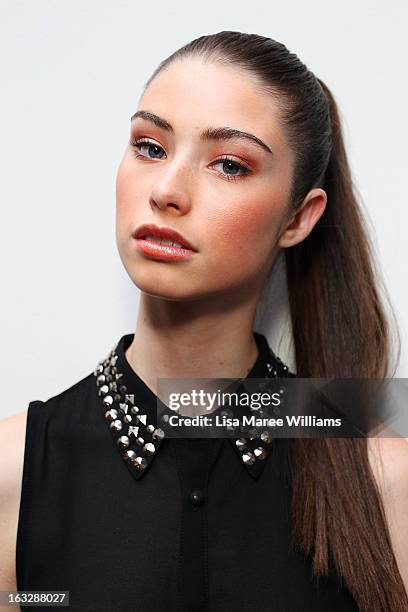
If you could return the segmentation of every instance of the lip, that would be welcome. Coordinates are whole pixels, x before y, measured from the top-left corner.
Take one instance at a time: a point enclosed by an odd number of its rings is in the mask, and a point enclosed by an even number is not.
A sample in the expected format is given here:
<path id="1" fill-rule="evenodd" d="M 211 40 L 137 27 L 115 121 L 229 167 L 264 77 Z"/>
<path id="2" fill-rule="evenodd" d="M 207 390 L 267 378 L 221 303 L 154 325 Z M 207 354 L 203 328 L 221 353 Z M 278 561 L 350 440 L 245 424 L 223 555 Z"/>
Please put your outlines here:
<path id="1" fill-rule="evenodd" d="M 181 244 L 188 250 L 196 252 L 196 248 L 183 236 L 179 233 L 171 228 L 163 227 L 161 228 L 153 224 L 143 224 L 137 228 L 133 235 L 134 238 L 142 238 L 147 235 L 153 235 L 157 237 L 162 238 L 168 239 Z"/>
<path id="2" fill-rule="evenodd" d="M 153 224 L 143 224 L 136 229 L 132 236 L 136 239 L 137 250 L 142 254 L 155 259 L 173 261 L 184 260 L 194 255 L 197 251 L 193 245 L 183 236 L 171 228 L 163 227 L 161 228 Z M 145 235 L 152 235 L 160 238 L 164 238 L 182 244 L 183 248 L 170 245 L 162 245 L 159 243 L 145 239 Z"/>

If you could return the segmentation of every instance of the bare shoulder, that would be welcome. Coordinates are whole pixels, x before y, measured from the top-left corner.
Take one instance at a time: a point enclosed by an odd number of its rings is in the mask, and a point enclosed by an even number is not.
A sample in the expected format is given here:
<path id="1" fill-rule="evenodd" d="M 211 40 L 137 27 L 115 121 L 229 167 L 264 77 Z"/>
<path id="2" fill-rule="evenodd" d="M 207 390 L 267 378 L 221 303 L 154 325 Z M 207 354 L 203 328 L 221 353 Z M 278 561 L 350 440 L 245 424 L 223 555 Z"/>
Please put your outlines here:
<path id="1" fill-rule="evenodd" d="M 408 440 L 402 437 L 390 428 L 384 428 L 376 437 L 368 438 L 368 448 L 370 463 L 381 494 L 394 552 L 401 575 L 408 594 L 408 459 Z"/>
<path id="2" fill-rule="evenodd" d="M 0 421 L 0 541 L 0 590 L 16 590 L 15 562 L 16 542 L 23 469 L 27 414 L 27 409 Z"/>

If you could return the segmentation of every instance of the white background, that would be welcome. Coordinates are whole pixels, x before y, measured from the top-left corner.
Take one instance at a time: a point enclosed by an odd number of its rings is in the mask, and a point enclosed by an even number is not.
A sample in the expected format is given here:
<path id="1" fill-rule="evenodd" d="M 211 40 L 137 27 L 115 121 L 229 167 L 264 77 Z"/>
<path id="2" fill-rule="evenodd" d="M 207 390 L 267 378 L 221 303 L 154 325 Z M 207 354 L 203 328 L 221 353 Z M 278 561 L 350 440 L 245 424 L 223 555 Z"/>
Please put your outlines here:
<path id="1" fill-rule="evenodd" d="M 406 44 L 407 2 L 383 2 L 361 1 L 352 3 L 304 2 L 226 2 L 182 3 L 113 1 L 1 1 L 0 30 L 1 86 L 1 282 L 1 418 L 23 410 L 31 400 L 54 396 L 87 375 L 123 334 L 134 331 L 139 293 L 122 267 L 114 238 L 115 174 L 129 136 L 129 119 L 136 108 L 142 85 L 162 59 L 195 37 L 227 29 L 258 33 L 281 41 L 304 61 L 333 91 L 342 113 L 349 156 L 358 190 L 362 197 L 386 283 L 401 328 L 402 352 L 397 375 L 406 378 L 408 370 L 407 346 L 408 304 L 406 274 L 408 217 L 404 171 L 407 166 L 407 129 Z M 274 300 L 275 318 L 266 331 L 272 347 L 291 365 L 290 345 L 280 344 L 285 314 L 284 295 Z"/>

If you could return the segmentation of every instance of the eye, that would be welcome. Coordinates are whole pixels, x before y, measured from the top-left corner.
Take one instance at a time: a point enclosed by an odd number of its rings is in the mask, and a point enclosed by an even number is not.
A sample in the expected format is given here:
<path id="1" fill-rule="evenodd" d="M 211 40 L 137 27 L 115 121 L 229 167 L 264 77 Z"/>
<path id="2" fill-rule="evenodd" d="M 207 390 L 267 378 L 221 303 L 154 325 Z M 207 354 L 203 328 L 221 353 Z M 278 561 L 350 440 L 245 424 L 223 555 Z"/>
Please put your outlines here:
<path id="1" fill-rule="evenodd" d="M 251 170 L 243 164 L 236 161 L 229 156 L 225 155 L 211 164 L 212 166 L 221 165 L 223 170 L 216 173 L 228 180 L 237 180 L 245 177 L 251 174 Z M 145 138 L 141 138 L 136 140 L 130 141 L 130 145 L 136 150 L 133 153 L 136 158 L 149 159 L 163 159 L 164 149 L 159 145 Z M 139 152 L 146 148 L 147 152 L 147 156 Z"/>
<path id="2" fill-rule="evenodd" d="M 136 150 L 134 154 L 136 158 L 143 158 L 147 157 L 147 159 L 162 159 L 162 157 L 157 155 L 159 152 L 164 153 L 163 148 L 157 144 L 147 139 L 139 139 L 134 141 L 130 141 L 130 145 Z M 146 147 L 148 154 L 147 156 L 139 153 L 136 151 L 140 151 Z"/>
<path id="3" fill-rule="evenodd" d="M 244 178 L 250 174 L 251 170 L 246 166 L 240 163 L 225 155 L 221 157 L 221 159 L 215 161 L 212 165 L 215 166 L 221 163 L 222 169 L 222 173 L 217 171 L 218 173 L 223 175 L 228 180 L 235 180 L 239 179 Z"/>

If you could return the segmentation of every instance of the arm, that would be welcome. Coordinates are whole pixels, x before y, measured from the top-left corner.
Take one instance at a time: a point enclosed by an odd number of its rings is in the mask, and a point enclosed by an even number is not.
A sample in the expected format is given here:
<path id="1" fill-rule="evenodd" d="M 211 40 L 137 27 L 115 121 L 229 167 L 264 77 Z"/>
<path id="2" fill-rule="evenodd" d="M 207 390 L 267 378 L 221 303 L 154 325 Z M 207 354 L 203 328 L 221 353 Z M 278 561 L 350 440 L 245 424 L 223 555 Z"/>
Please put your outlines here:
<path id="1" fill-rule="evenodd" d="M 21 490 L 24 453 L 27 410 L 0 421 L 0 556 L 0 591 L 16 590 L 15 560 L 17 528 Z"/>

